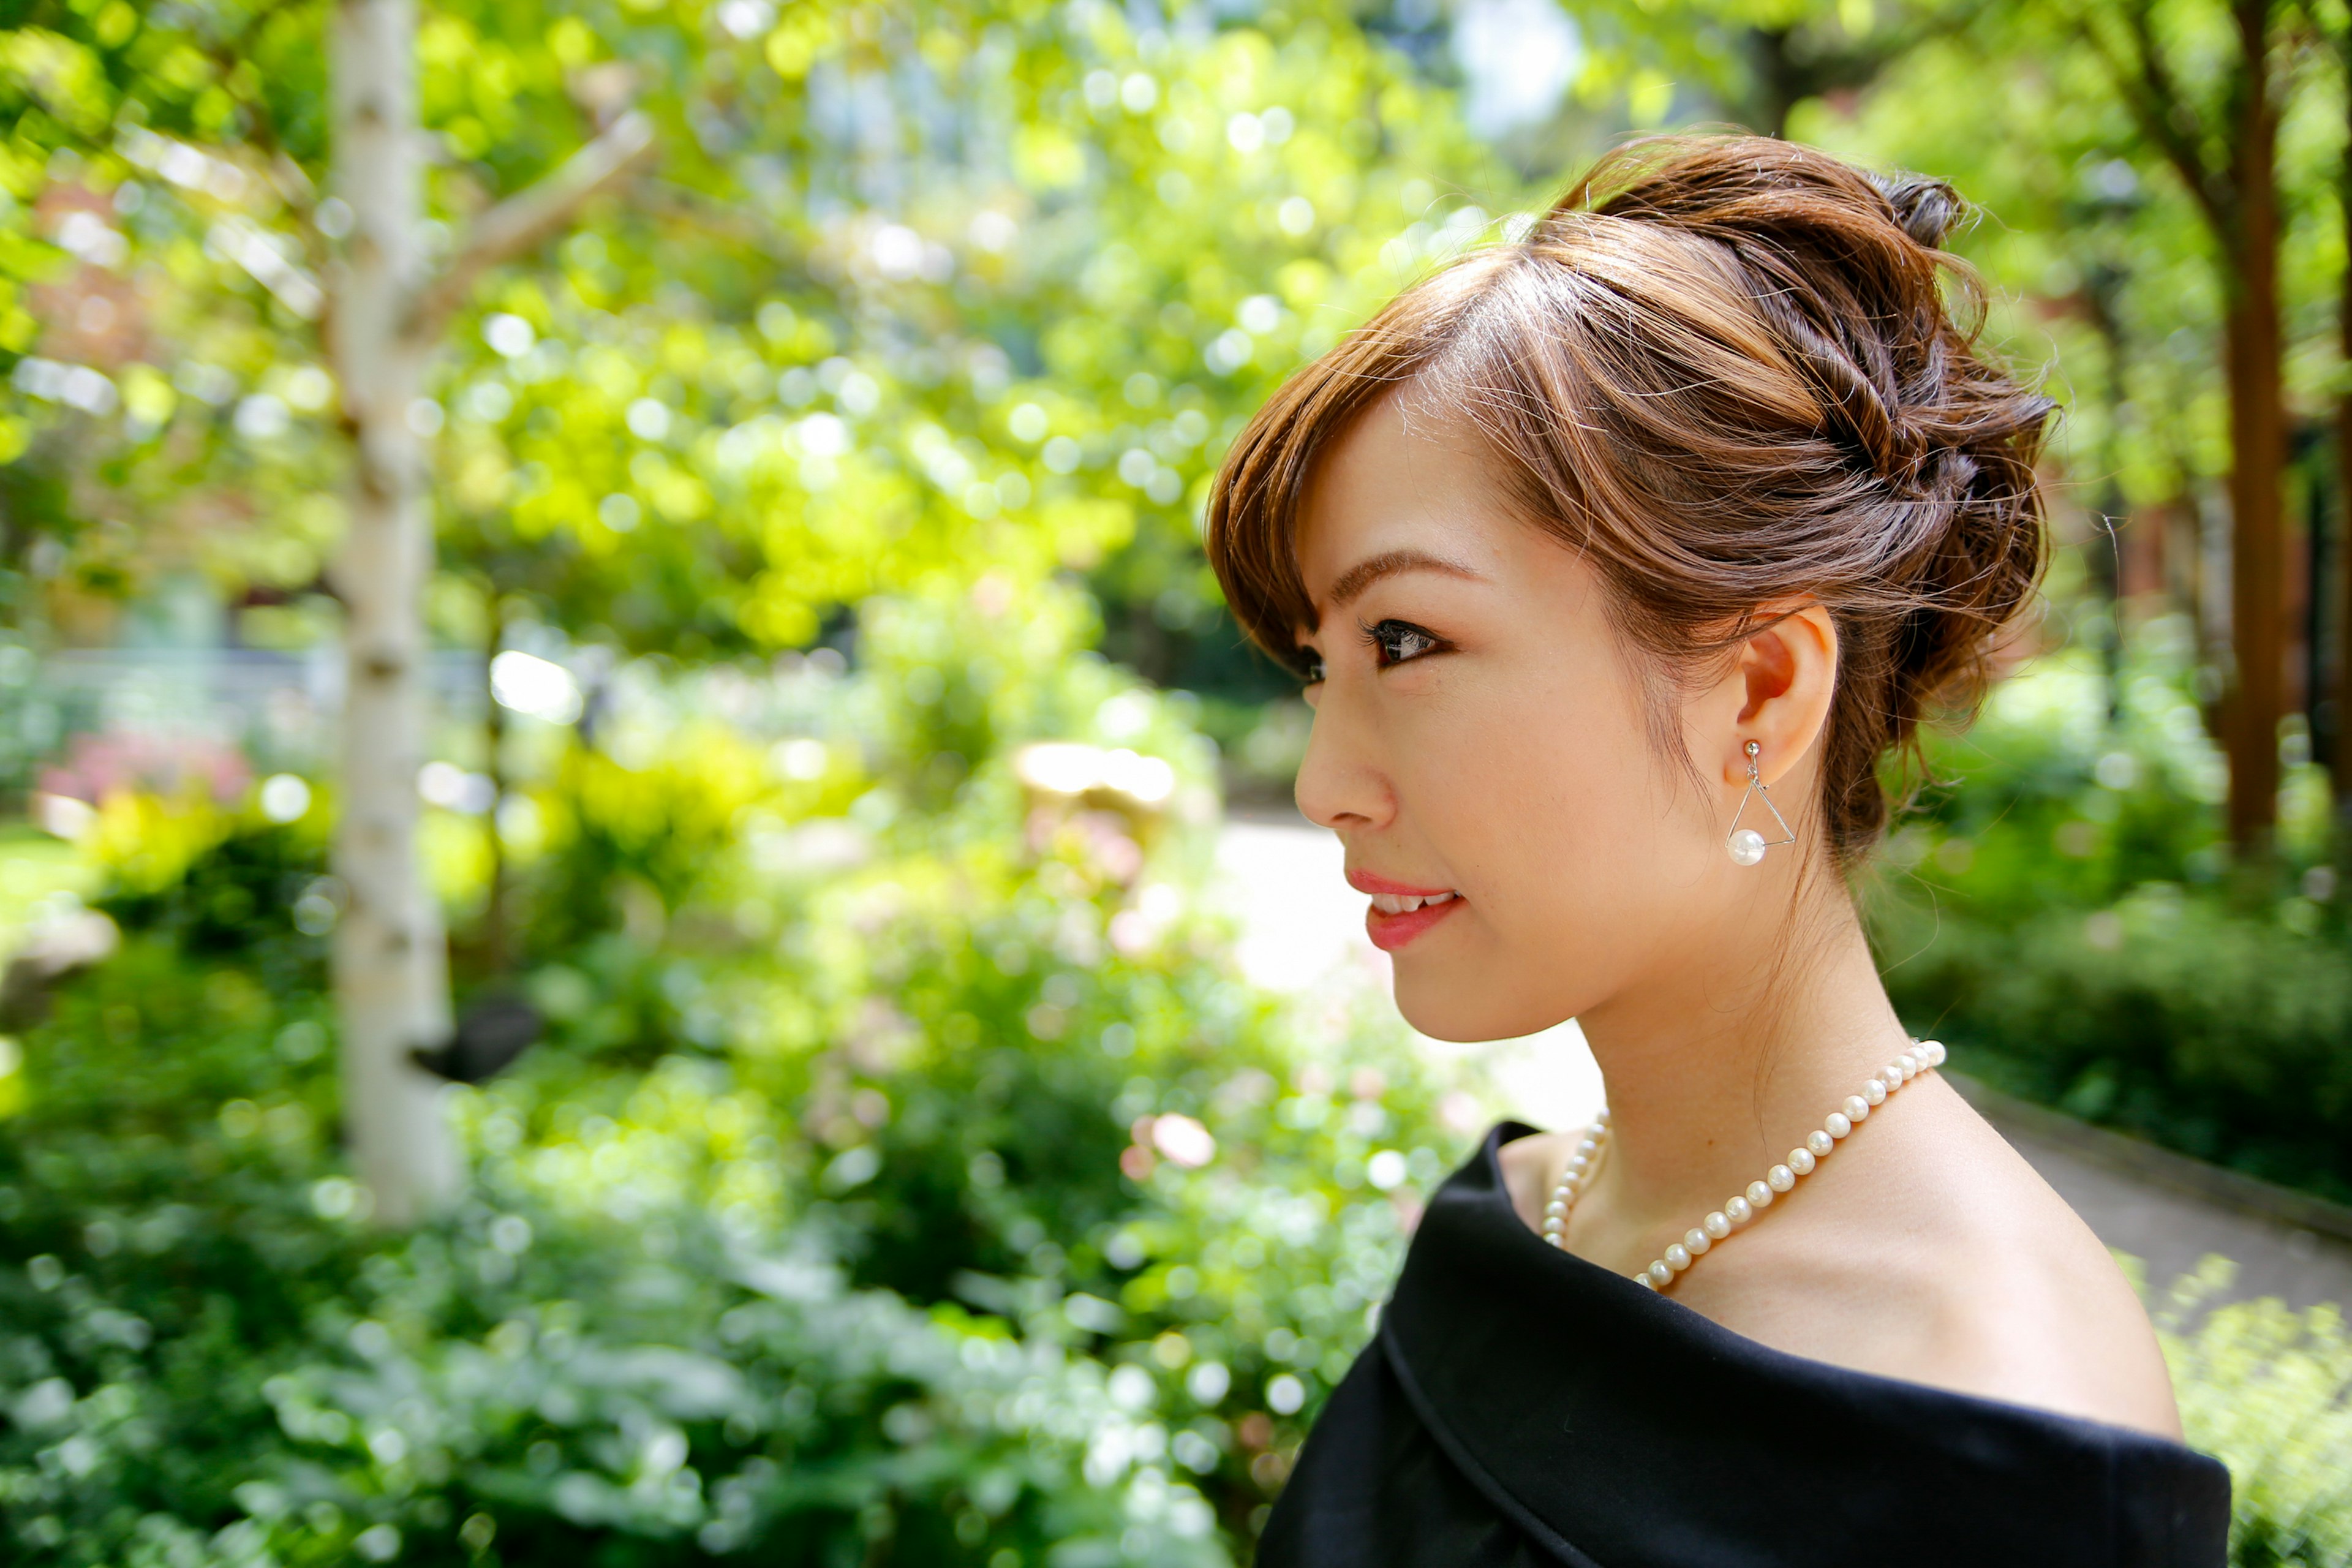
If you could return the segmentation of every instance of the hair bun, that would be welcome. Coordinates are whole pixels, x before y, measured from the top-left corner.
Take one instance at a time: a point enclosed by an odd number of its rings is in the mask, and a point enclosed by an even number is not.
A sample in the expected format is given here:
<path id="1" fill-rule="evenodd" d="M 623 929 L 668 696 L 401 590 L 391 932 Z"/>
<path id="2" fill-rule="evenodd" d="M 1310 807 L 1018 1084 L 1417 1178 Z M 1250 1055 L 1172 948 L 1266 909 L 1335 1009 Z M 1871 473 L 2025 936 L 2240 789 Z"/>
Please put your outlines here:
<path id="1" fill-rule="evenodd" d="M 1867 637 L 1859 619 L 1846 617 L 1846 634 L 1871 642 L 1885 626 L 1898 627 L 1874 648 L 1859 648 L 1846 676 L 1872 687 L 1887 722 L 1875 742 L 1905 746 L 1928 711 L 1969 709 L 1982 690 L 1989 635 L 2015 617 L 2032 595 L 2043 561 L 2042 500 L 2034 467 L 2055 401 L 2025 387 L 1977 347 L 1984 322 L 1983 290 L 1972 269 L 1941 247 L 1972 209 L 1947 181 L 1913 173 L 1864 171 L 1810 147 L 1750 136 L 1675 136 L 1633 142 L 1604 158 L 1556 211 L 1580 208 L 1601 216 L 1658 224 L 1712 244 L 1822 411 L 1816 435 L 1838 449 L 1860 481 L 1849 515 L 1874 519 L 1881 615 Z M 1852 790 L 1843 814 L 1858 829 L 1884 819 L 1877 784 L 1858 753 L 1843 770 Z"/>
<path id="2" fill-rule="evenodd" d="M 1893 210 L 1899 226 L 1915 243 L 1930 249 L 1940 249 L 1948 235 L 1960 219 L 1972 210 L 1952 186 L 1941 179 L 1905 173 L 1876 173 L 1868 176 Z"/>
<path id="3" fill-rule="evenodd" d="M 1603 159 L 1561 205 L 1606 216 L 1665 225 L 1725 247 L 1757 310 L 1811 387 L 1822 411 L 1821 434 L 1845 451 L 1852 465 L 1902 500 L 1958 503 L 1988 479 L 2011 497 L 2027 488 L 2011 460 L 2020 435 L 2041 428 L 2054 403 L 2020 390 L 2007 373 L 1974 352 L 1984 317 L 1982 290 L 1972 271 L 1940 247 L 1969 206 L 1947 181 L 1904 172 L 1866 172 L 1811 148 L 1759 137 L 1682 137 L 1633 141 Z"/>

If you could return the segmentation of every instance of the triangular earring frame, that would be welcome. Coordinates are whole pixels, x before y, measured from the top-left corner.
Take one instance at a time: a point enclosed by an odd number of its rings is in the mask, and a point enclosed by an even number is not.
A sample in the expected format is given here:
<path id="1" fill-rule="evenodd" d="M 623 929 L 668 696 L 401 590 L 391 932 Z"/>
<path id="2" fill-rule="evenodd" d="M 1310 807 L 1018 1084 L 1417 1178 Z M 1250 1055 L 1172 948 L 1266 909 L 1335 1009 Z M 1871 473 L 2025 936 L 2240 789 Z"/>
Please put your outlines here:
<path id="1" fill-rule="evenodd" d="M 1765 840 L 1767 847 L 1794 843 L 1794 833 L 1769 797 L 1769 789 L 1756 773 L 1751 773 L 1749 786 L 1726 834 L 1727 842 L 1739 831 L 1740 823 L 1750 802 L 1759 799 L 1780 830 L 1782 837 Z"/>

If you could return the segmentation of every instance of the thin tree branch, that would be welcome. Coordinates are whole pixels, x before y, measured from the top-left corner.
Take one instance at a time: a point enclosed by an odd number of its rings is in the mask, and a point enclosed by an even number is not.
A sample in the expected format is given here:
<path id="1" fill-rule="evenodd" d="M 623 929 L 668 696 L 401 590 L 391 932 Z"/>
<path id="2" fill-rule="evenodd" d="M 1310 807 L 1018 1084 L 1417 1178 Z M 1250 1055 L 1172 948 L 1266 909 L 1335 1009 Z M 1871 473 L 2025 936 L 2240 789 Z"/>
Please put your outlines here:
<path id="1" fill-rule="evenodd" d="M 2225 188 L 2195 141 L 2182 132 L 2176 117 L 2185 106 L 2152 32 L 2147 6 L 2137 5 L 2127 7 L 2133 58 L 2123 59 L 2095 21 L 2078 13 L 2073 19 L 2074 29 L 2102 60 L 2140 129 L 2173 166 L 2219 237 L 2227 236 L 2233 218 Z"/>
<path id="2" fill-rule="evenodd" d="M 473 223 L 465 244 L 438 275 L 425 284 L 412 305 L 404 331 L 412 341 L 430 342 L 466 300 L 481 274 L 530 249 L 569 223 L 583 205 L 634 171 L 653 153 L 656 143 L 651 120 L 634 110 L 623 116 L 545 178 L 497 204 Z"/>
<path id="3" fill-rule="evenodd" d="M 676 220 L 701 232 L 748 248 L 772 262 L 797 266 L 805 262 L 805 251 L 771 226 L 745 216 L 739 206 L 723 203 L 693 189 L 661 179 L 644 181 L 633 196 L 633 203 L 650 215 Z"/>
<path id="4" fill-rule="evenodd" d="M 256 10 L 232 37 L 209 42 L 204 46 L 205 53 L 219 72 L 224 87 L 250 56 L 264 28 L 279 15 L 295 8 L 303 0 L 272 0 Z M 267 157 L 294 170 L 306 186 L 310 181 L 284 148 L 264 92 L 244 104 L 250 117 L 252 139 Z M 299 190 L 289 195 L 289 201 L 308 216 L 307 197 Z"/>
<path id="5" fill-rule="evenodd" d="M 314 182 L 285 146 L 265 88 L 261 88 L 248 100 L 238 100 L 247 113 L 248 139 L 262 156 L 277 189 L 298 221 L 299 242 L 312 271 L 323 270 L 328 250 L 316 226 L 317 189 Z M 264 30 L 278 16 L 299 7 L 306 0 L 269 0 L 256 9 L 230 38 L 210 41 L 202 46 L 218 72 L 224 89 L 233 79 L 240 65 L 250 58 Z M 327 331 L 322 318 L 320 332 Z"/>

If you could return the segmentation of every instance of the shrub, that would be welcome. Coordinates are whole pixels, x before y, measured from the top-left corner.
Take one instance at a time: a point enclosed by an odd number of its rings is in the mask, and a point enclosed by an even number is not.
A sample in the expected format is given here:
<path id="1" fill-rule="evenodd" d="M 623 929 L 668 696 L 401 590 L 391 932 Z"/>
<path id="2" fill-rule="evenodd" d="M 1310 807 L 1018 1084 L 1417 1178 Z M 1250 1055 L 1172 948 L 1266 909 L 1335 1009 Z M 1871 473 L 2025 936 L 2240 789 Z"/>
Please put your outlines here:
<path id="1" fill-rule="evenodd" d="M 2334 897 L 2325 792 L 2311 768 L 2296 773 L 2276 866 L 2231 868 L 2221 835 L 2221 761 L 2203 734 L 2179 628 L 2157 625 L 2116 679 L 2080 652 L 2050 656 L 1999 689 L 1976 730 L 1937 742 L 1916 817 L 1897 832 L 1863 889 L 1874 942 L 1893 1000 L 1910 1026 L 1955 1046 L 1956 1063 L 2016 1092 L 2270 1179 L 2352 1199 L 2352 952 Z"/>
<path id="2" fill-rule="evenodd" d="M 530 784 L 547 836 L 521 869 L 529 897 L 633 879 L 655 906 L 534 922 L 525 982 L 555 1016 L 554 1036 L 506 1078 L 452 1096 L 475 1175 L 458 1211 L 404 1237 L 373 1233 L 336 1154 L 328 1012 L 290 904 L 312 894 L 299 841 L 242 821 L 169 885 L 115 893 L 131 938 L 116 962 L 71 984 L 24 1044 L 29 1110 L 0 1125 L 0 1514 L 27 1562 L 665 1563 L 736 1553 L 796 1563 L 1223 1563 L 1242 1555 L 1309 1418 L 1362 1341 L 1424 1188 L 1463 1151 L 1468 1120 L 1381 1027 L 1312 1038 L 1229 973 L 1223 930 L 1192 907 L 1208 754 L 1176 705 L 1066 647 L 1081 621 L 959 604 L 876 611 L 854 677 L 803 668 L 732 692 L 711 678 L 620 705 L 599 745 Z M 1174 784 L 1156 803 L 1041 794 L 1019 777 L 1013 749 L 1044 738 L 1131 748 L 1170 762 Z M 961 684 L 919 676 L 988 646 Z M 224 888 L 243 892 L 248 922 L 217 921 Z M 706 761 L 726 789 L 691 799 Z"/>
<path id="3" fill-rule="evenodd" d="M 2189 1440 L 2230 1466 L 2233 1487 L 2232 1568 L 2340 1568 L 2352 1562 L 2352 1349 L 2339 1309 L 2322 1305 L 2298 1314 L 2268 1298 L 2213 1309 L 2193 1330 L 2185 1325 L 2232 1276 L 2231 1264 L 2210 1258 L 2198 1273 L 2176 1284 L 2158 1311 L 2159 1335 L 2170 1365 Z"/>

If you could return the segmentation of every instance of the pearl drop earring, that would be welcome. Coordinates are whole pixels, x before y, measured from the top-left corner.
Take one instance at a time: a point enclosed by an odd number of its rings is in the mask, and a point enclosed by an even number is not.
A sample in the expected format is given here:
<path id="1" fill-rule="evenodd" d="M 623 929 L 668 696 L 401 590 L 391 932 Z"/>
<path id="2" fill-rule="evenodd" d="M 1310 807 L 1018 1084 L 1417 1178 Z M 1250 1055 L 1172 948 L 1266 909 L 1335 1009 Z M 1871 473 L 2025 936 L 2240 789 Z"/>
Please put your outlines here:
<path id="1" fill-rule="evenodd" d="M 1725 841 L 1730 859 L 1741 866 L 1755 866 L 1763 860 L 1769 847 L 1795 842 L 1793 832 L 1774 805 L 1759 773 L 1760 742 L 1749 739 L 1743 747 L 1749 783 Z M 1759 830 L 1738 826 L 1751 801 L 1759 801 L 1780 830 L 1781 837 L 1768 840 Z"/>

